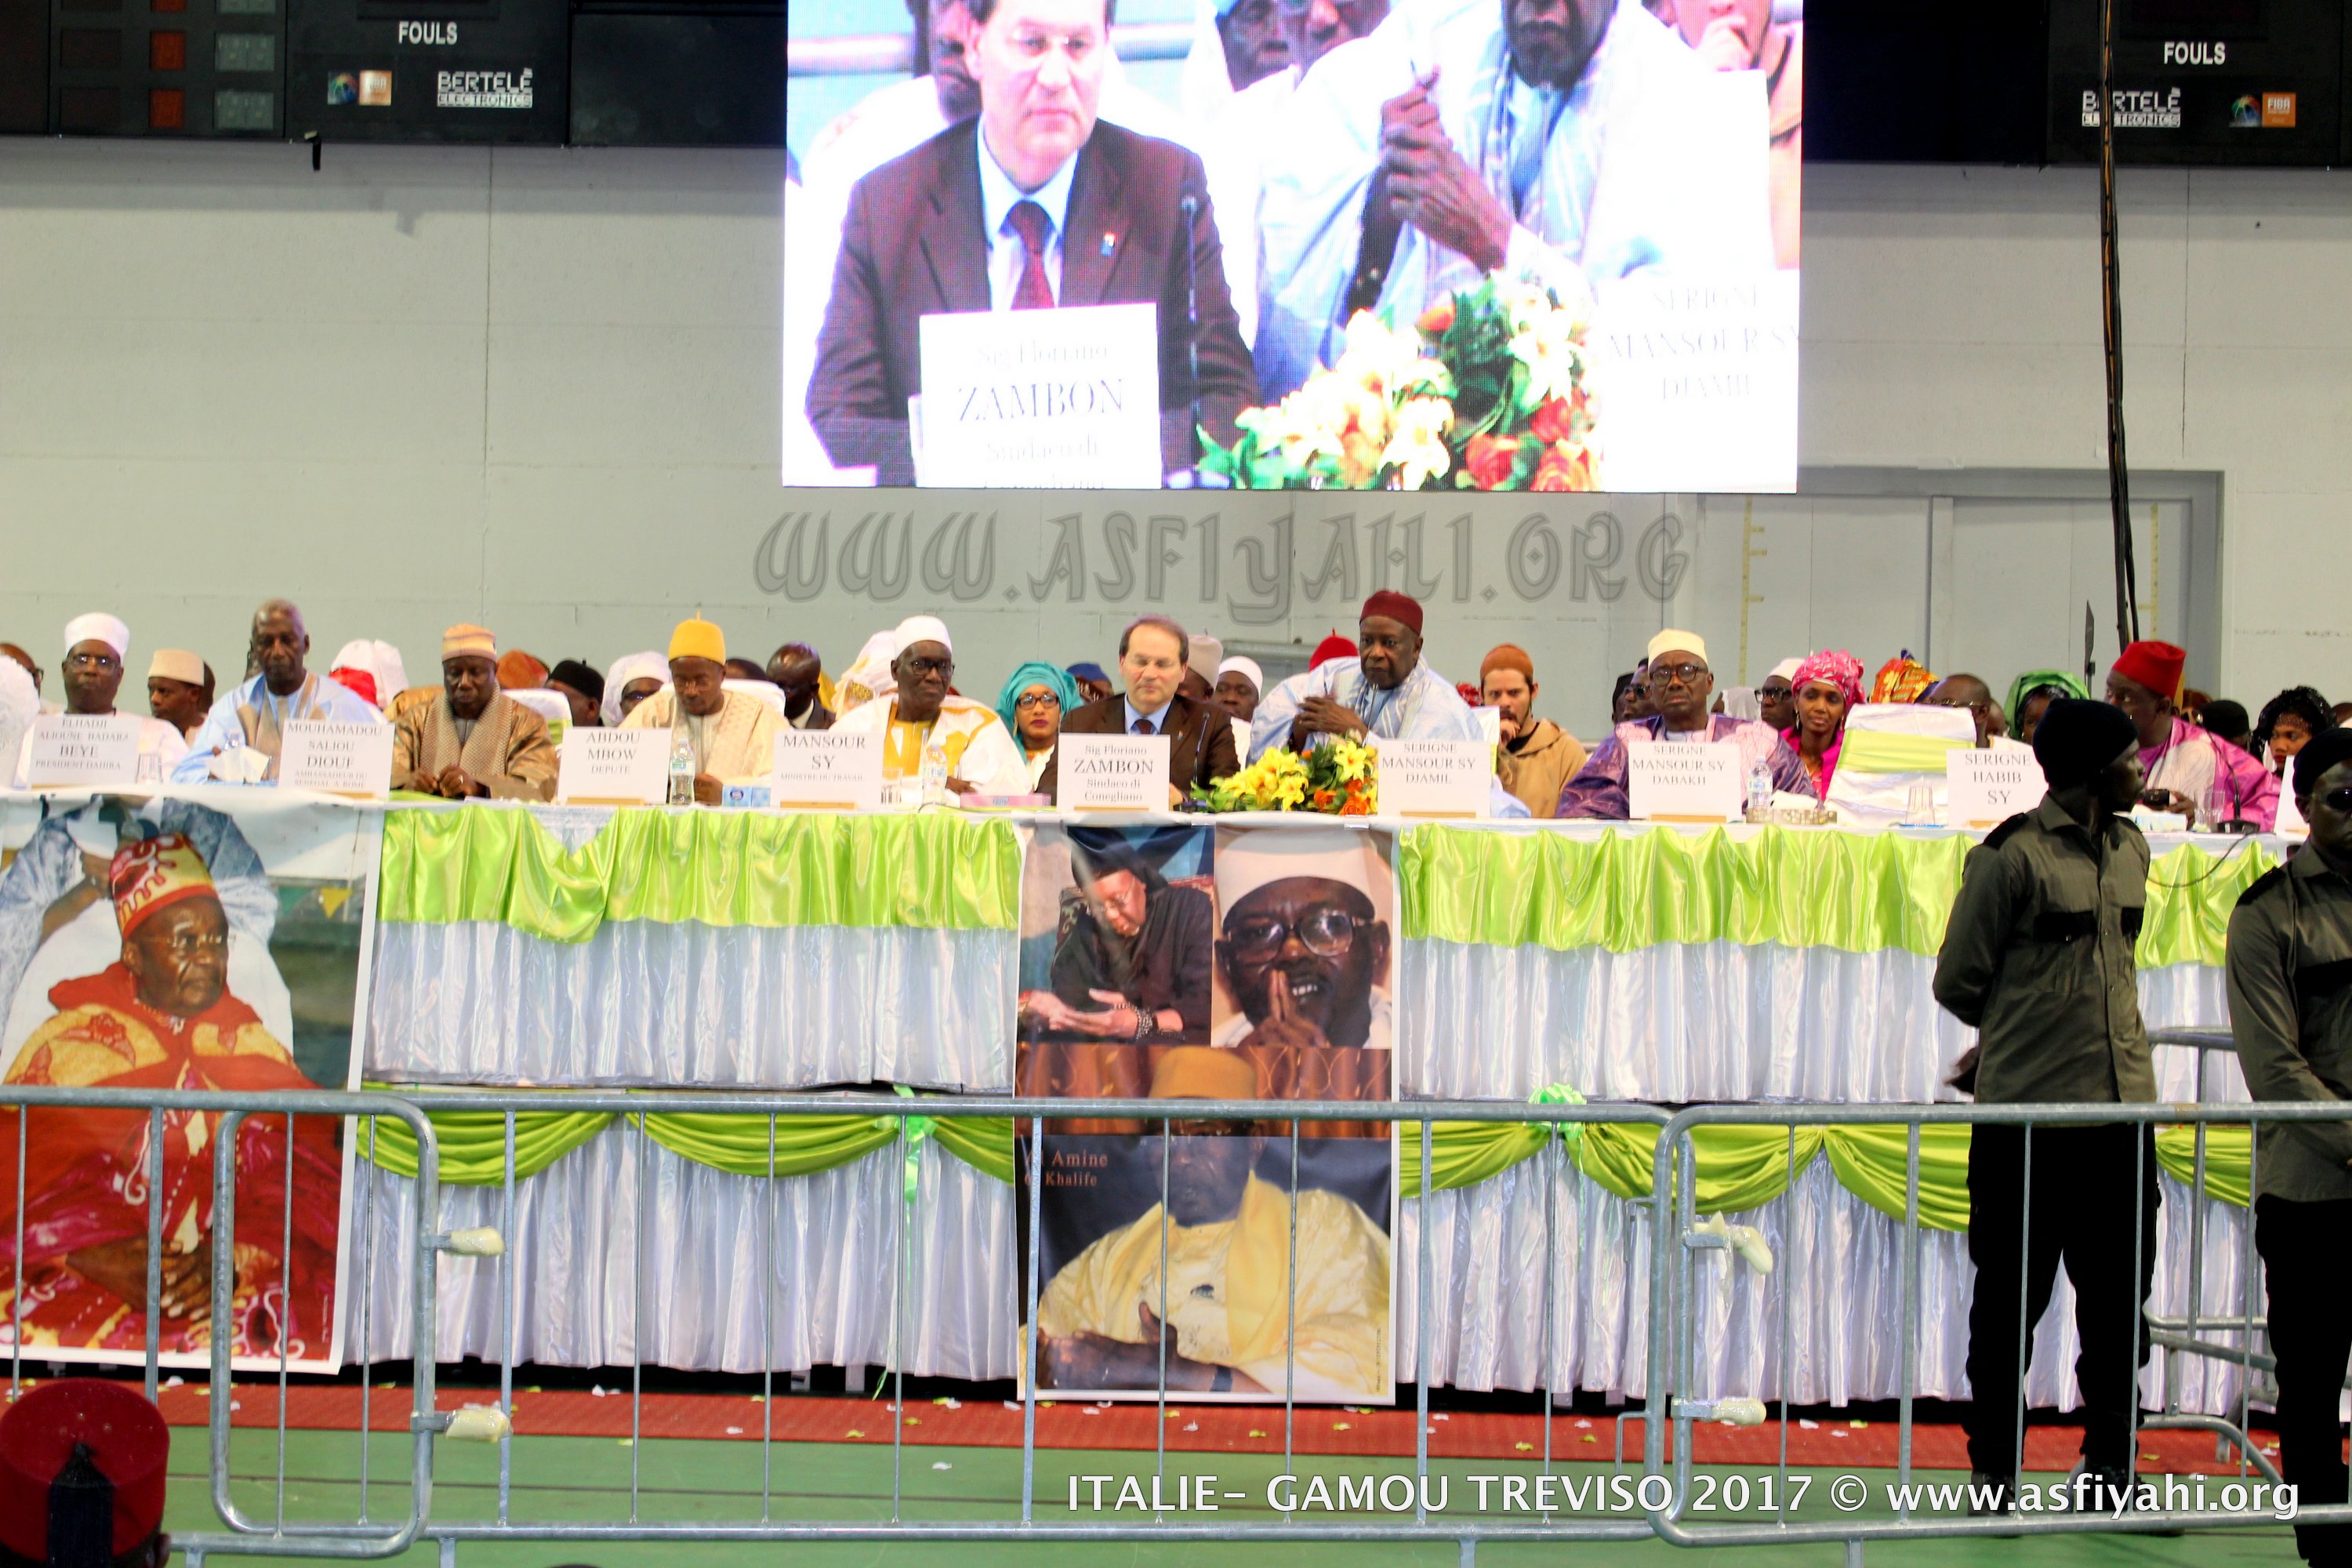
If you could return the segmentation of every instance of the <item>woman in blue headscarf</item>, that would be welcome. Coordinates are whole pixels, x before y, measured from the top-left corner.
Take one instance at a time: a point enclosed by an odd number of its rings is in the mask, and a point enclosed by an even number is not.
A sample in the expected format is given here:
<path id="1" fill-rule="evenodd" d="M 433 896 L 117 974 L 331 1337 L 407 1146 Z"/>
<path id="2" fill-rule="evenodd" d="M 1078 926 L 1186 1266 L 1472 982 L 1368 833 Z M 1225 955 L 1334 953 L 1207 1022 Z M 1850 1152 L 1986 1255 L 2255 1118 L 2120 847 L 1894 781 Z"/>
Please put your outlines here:
<path id="1" fill-rule="evenodd" d="M 995 710 L 1021 746 L 1031 784 L 1034 789 L 1052 755 L 1065 714 L 1080 704 L 1076 681 L 1062 668 L 1042 661 L 1029 661 L 1016 668 L 1002 687 Z"/>

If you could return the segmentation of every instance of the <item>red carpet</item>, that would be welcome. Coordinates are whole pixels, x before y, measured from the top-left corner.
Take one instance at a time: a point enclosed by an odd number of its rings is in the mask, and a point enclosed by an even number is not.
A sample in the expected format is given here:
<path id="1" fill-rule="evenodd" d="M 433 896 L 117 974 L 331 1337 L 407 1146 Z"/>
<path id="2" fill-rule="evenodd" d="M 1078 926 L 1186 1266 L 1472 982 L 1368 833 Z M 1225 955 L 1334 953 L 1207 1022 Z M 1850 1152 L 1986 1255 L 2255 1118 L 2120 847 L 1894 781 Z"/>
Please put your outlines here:
<path id="1" fill-rule="evenodd" d="M 657 1393 L 645 1396 L 638 1434 L 646 1437 L 757 1441 L 768 1417 L 776 1441 L 889 1444 L 893 1407 L 886 1397 L 783 1396 L 764 1406 L 756 1397 Z M 1364 1411 L 1316 1406 L 1295 1412 L 1293 1451 L 1319 1456 L 1410 1457 L 1414 1447 L 1411 1408 Z M 1055 1401 L 1037 1409 L 1037 1444 L 1047 1448 L 1151 1451 L 1160 1415 L 1152 1405 L 1085 1405 Z M 1283 1452 L 1282 1409 L 1171 1404 L 1163 1424 L 1171 1452 Z M 519 1434 L 625 1438 L 630 1435 L 630 1404 L 625 1388 L 605 1394 L 518 1387 L 513 1415 Z M 908 1444 L 1018 1447 L 1024 1421 L 1020 1407 L 993 1400 L 910 1404 L 903 1436 Z M 1542 1419 L 1534 1414 L 1433 1413 L 1428 1444 L 1435 1458 L 1525 1459 L 1542 1454 Z M 1790 1427 L 1788 1462 L 1814 1468 L 1894 1468 L 1899 1434 L 1894 1422 L 1823 1421 Z M 1709 1425 L 1696 1428 L 1696 1459 L 1700 1463 L 1771 1465 L 1780 1458 L 1780 1428 L 1771 1424 L 1751 1429 Z M 362 1397 L 355 1387 L 295 1384 L 288 1394 L 287 1426 L 299 1429 L 356 1430 Z M 2149 1432 L 2141 1436 L 2142 1468 L 2154 1473 L 2226 1473 L 2236 1467 L 2215 1460 L 2212 1437 L 2195 1432 Z M 1615 1420 L 1562 1414 L 1553 1418 L 1552 1452 L 1562 1462 L 1607 1462 L 1612 1458 Z M 2037 1426 L 2027 1432 L 2028 1468 L 2063 1473 L 2078 1453 L 2079 1428 Z M 1915 1427 L 1914 1465 L 1922 1469 L 1966 1469 L 1960 1429 L 1946 1425 Z M 278 1418 L 276 1387 L 240 1384 L 232 1421 L 240 1427 L 274 1427 Z M 161 1407 L 174 1426 L 204 1426 L 207 1417 L 203 1384 L 164 1388 Z M 409 1400 L 404 1387 L 373 1390 L 371 1426 L 377 1431 L 404 1431 Z M 484 1390 L 444 1388 L 437 1402 L 443 1410 L 488 1401 Z M 1644 1435 L 1635 1416 L 1626 1421 L 1626 1456 L 1638 1459 Z"/>

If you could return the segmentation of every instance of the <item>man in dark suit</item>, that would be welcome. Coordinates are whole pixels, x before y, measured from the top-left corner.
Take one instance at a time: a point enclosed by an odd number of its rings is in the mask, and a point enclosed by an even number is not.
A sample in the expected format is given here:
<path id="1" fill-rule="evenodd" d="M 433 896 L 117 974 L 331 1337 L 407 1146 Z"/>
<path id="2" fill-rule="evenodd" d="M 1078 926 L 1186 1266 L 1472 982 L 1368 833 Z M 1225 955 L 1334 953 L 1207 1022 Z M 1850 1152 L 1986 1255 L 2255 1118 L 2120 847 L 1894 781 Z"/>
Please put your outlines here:
<path id="1" fill-rule="evenodd" d="M 1108 0 L 971 0 L 981 113 L 865 176 L 853 190 L 805 410 L 836 465 L 876 467 L 884 484 L 912 481 L 907 399 L 921 389 L 919 321 L 928 314 L 1145 302 L 1158 306 L 1162 468 L 1180 470 L 1195 460 L 1191 408 L 1197 389 L 1202 421 L 1221 441 L 1233 439 L 1234 416 L 1257 399 L 1254 371 L 1227 289 L 1219 239 L 1199 158 L 1178 146 L 1097 121 L 1101 82 L 1108 54 Z M 1197 280 L 1197 345 L 1188 321 L 1188 278 Z M 1198 346 L 1198 389 L 1191 366 Z"/>
<path id="2" fill-rule="evenodd" d="M 1193 785 L 1203 787 L 1241 769 L 1229 717 L 1223 708 L 1181 696 L 1178 689 L 1187 668 L 1189 640 L 1181 624 L 1153 614 L 1140 618 L 1125 629 L 1119 647 L 1119 670 L 1128 690 L 1079 707 L 1063 718 L 1061 734 L 1163 734 L 1170 739 L 1170 805 L 1183 806 Z M 1057 799 L 1059 748 L 1058 744 L 1036 786 L 1041 793 Z"/>
<path id="3" fill-rule="evenodd" d="M 1107 1040 L 1134 1044 L 1206 1041 L 1211 1012 L 1211 964 L 1215 939 L 1213 900 L 1202 887 L 1170 883 L 1162 869 L 1169 857 L 1197 842 L 1203 829 L 1173 826 L 1137 835 L 1120 829 L 1070 828 L 1072 874 L 1080 896 L 1079 908 L 1064 923 L 1049 969 L 1050 990 L 1024 992 L 1018 1005 L 1024 1039 Z"/>

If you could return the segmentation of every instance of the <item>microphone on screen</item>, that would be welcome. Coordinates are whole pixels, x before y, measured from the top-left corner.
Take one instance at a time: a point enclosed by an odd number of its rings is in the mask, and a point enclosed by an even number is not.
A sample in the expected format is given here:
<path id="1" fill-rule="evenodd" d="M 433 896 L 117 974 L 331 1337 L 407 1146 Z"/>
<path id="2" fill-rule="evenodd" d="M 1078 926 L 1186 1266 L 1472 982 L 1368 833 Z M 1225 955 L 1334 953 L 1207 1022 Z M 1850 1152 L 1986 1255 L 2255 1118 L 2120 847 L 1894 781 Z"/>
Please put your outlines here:
<path id="1" fill-rule="evenodd" d="M 1198 356 L 1199 323 L 1197 300 L 1196 223 L 1199 207 L 1198 198 L 1188 186 L 1179 205 L 1184 218 L 1187 273 L 1186 316 L 1186 342 L 1190 420 L 1186 437 L 1186 449 L 1192 459 L 1186 466 L 1195 486 L 1199 483 L 1198 443 L 1201 420 Z"/>

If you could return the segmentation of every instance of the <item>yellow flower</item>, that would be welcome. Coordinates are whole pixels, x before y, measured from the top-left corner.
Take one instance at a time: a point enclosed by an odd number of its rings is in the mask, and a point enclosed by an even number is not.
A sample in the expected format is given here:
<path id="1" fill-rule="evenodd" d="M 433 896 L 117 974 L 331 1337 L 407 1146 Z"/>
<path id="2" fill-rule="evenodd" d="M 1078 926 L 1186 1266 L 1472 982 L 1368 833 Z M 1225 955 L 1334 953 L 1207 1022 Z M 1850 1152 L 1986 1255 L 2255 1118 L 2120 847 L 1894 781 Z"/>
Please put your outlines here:
<path id="1" fill-rule="evenodd" d="M 1398 483 L 1404 489 L 1419 489 L 1427 479 L 1446 473 L 1451 466 L 1451 455 L 1443 437 L 1453 417 L 1452 405 L 1439 397 L 1418 397 L 1407 401 L 1397 412 L 1395 431 L 1379 458 L 1382 469 L 1395 469 Z"/>
<path id="2" fill-rule="evenodd" d="M 1330 743 L 1339 777 L 1343 781 L 1371 779 L 1377 755 L 1370 747 L 1349 739 L 1339 739 Z"/>

